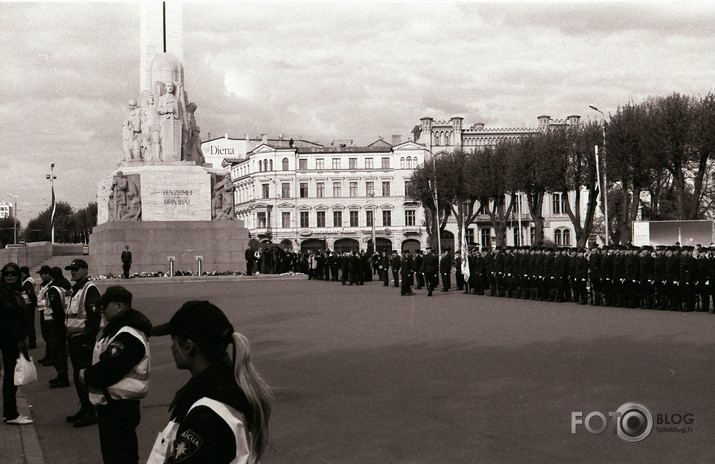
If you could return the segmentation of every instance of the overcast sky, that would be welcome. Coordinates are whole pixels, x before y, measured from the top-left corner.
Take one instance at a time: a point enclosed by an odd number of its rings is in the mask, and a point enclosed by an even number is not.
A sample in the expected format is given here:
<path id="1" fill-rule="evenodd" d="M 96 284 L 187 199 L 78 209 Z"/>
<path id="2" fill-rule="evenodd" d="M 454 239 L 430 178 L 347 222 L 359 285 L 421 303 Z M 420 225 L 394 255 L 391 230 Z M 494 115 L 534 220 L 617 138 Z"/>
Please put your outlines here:
<path id="1" fill-rule="evenodd" d="M 587 107 L 591 103 L 607 113 L 616 111 L 619 105 L 675 92 L 697 96 L 713 91 L 715 80 L 715 8 L 714 2 L 520 3 L 362 2 L 348 3 L 183 3 L 185 88 L 198 107 L 196 117 L 204 139 L 228 135 L 234 138 L 287 135 L 329 144 L 333 139 L 352 139 L 359 145 L 400 133 L 404 141 L 422 116 L 440 119 L 462 116 L 467 127 L 481 121 L 489 127 L 535 127 L 537 115 L 547 114 L 558 120 L 572 114 L 595 119 L 598 115 Z M 49 163 L 55 163 L 57 197 L 80 209 L 95 200 L 98 180 L 112 172 L 122 155 L 121 129 L 127 101 L 139 93 L 139 5 L 134 3 L 0 3 L 0 8 L 0 201 L 13 201 L 5 193 L 19 194 L 19 217 L 24 225 L 50 204 Z"/>

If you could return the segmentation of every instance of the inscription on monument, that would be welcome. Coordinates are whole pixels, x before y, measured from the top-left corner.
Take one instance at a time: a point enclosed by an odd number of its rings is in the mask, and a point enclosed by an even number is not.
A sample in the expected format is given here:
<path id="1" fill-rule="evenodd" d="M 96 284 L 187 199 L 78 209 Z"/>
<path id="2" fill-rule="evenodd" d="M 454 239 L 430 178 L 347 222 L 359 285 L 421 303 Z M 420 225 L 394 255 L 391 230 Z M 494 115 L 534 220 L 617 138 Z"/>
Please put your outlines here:
<path id="1" fill-rule="evenodd" d="M 191 196 L 194 192 L 191 190 L 163 190 L 162 193 L 164 201 L 164 205 L 191 205 Z"/>

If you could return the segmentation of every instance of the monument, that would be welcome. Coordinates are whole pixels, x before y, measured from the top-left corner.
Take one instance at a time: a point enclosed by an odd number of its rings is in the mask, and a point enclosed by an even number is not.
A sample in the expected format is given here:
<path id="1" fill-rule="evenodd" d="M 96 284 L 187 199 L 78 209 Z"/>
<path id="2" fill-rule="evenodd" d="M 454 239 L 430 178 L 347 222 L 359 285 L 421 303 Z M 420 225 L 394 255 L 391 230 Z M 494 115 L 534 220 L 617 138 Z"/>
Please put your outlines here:
<path id="1" fill-rule="evenodd" d="M 243 256 L 248 240 L 248 234 L 242 223 L 235 220 L 233 183 L 229 172 L 205 165 L 201 148 L 200 129 L 196 121 L 197 104 L 189 101 L 184 82 L 184 68 L 177 56 L 183 56 L 183 44 L 181 40 L 181 4 L 172 4 L 170 17 L 158 2 L 142 2 L 142 16 L 140 91 L 138 97 L 129 99 L 122 129 L 122 155 L 113 171 L 100 181 L 98 188 L 98 220 L 90 239 L 90 254 L 94 256 L 99 274 L 119 274 L 121 269 L 120 255 L 125 246 L 130 246 L 134 254 L 133 267 L 138 272 L 166 271 L 172 262 L 175 270 L 226 271 L 245 269 Z M 163 24 L 163 42 L 153 36 L 158 24 Z M 167 36 L 176 39 L 170 43 L 176 54 L 167 51 Z"/>

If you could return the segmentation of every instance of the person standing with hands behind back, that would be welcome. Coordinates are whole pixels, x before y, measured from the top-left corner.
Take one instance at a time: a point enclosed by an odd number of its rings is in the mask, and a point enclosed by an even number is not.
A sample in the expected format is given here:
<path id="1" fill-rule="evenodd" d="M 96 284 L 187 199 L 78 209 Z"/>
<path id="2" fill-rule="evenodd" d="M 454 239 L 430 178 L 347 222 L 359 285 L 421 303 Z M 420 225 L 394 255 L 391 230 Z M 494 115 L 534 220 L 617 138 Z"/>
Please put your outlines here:
<path id="1" fill-rule="evenodd" d="M 174 315 L 168 323 L 156 327 L 151 331 L 154 336 L 171 335 L 171 350 L 177 368 L 189 370 L 192 377 L 176 394 L 170 406 L 171 420 L 157 438 L 147 464 L 168 463 L 201 464 L 258 463 L 268 442 L 268 427 L 273 397 L 270 389 L 255 369 L 250 360 L 250 347 L 246 338 L 235 330 L 221 309 L 206 301 L 187 301 Z M 226 353 L 230 345 L 233 360 Z"/>
<path id="2" fill-rule="evenodd" d="M 16 263 L 8 263 L 2 269 L 0 276 L 0 349 L 2 353 L 3 385 L 3 416 L 6 423 L 13 425 L 25 425 L 33 422 L 29 417 L 19 415 L 17 408 L 16 397 L 17 388 L 14 384 L 14 371 L 19 352 L 27 352 L 26 320 L 24 300 L 21 295 L 20 268 Z"/>
<path id="3" fill-rule="evenodd" d="M 128 279 L 129 277 L 129 273 L 132 263 L 132 254 L 130 250 L 128 244 L 124 250 L 121 254 L 121 259 L 123 270 L 123 278 Z"/>
<path id="4" fill-rule="evenodd" d="M 66 328 L 70 358 L 73 369 L 73 378 L 81 407 L 77 413 L 66 418 L 67 422 L 72 423 L 74 427 L 84 427 L 97 423 L 96 410 L 89 400 L 88 390 L 79 380 L 79 371 L 92 365 L 92 353 L 101 320 L 101 316 L 95 305 L 100 296 L 99 290 L 88 278 L 88 263 L 81 259 L 75 259 L 64 270 L 71 270 L 71 280 L 75 282 L 72 288 L 70 297 L 65 309 L 66 323 Z"/>
<path id="5" fill-rule="evenodd" d="M 140 312 L 132 308 L 132 294 L 122 286 L 112 286 L 107 288 L 97 304 L 107 323 L 95 344 L 91 366 L 80 371 L 80 381 L 85 383 L 89 390 L 89 398 L 97 411 L 100 443 L 104 464 L 138 464 L 138 445 L 136 429 L 140 421 L 140 401 L 148 393 L 150 370 L 150 353 L 148 341 L 152 325 L 148 318 Z"/>

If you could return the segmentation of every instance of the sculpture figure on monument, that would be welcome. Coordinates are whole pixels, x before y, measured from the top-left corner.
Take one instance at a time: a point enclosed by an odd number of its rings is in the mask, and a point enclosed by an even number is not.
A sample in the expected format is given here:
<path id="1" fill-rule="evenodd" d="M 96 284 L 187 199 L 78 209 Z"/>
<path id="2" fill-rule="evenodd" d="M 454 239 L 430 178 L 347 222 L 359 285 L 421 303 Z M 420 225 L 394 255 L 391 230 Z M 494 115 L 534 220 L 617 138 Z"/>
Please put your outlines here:
<path id="1" fill-rule="evenodd" d="M 125 221 L 139 221 L 141 213 L 141 200 L 139 196 L 135 193 L 131 191 L 127 193 L 127 199 L 128 203 L 126 208 L 120 219 L 120 220 Z"/>
<path id="2" fill-rule="evenodd" d="M 142 112 L 142 150 L 144 160 L 157 161 L 161 161 L 160 121 L 160 117 L 157 111 L 157 100 L 152 91 L 143 91 L 140 95 Z"/>
<path id="3" fill-rule="evenodd" d="M 182 138 L 182 104 L 180 104 L 181 87 L 176 88 L 173 82 L 167 82 L 165 85 L 165 91 L 159 99 L 159 103 L 158 112 L 161 117 L 161 126 L 160 133 L 162 158 L 164 162 L 171 161 L 179 161 L 181 156 Z"/>
<path id="4" fill-rule="evenodd" d="M 142 129 L 141 120 L 141 114 L 136 101 L 132 98 L 128 103 L 128 107 L 129 111 L 123 125 L 123 138 L 124 160 L 129 161 L 138 160 L 142 159 L 141 146 L 141 133 Z"/>
<path id="5" fill-rule="evenodd" d="M 109 214 L 108 216 L 110 221 L 131 220 L 138 220 L 138 214 L 140 214 L 140 206 L 141 202 L 138 190 L 136 184 L 124 175 L 122 171 L 118 171 L 113 177 L 111 189 L 112 192 L 109 198 Z M 139 205 L 138 213 L 136 217 L 132 217 L 131 213 L 137 211 L 137 205 Z"/>
<path id="6" fill-rule="evenodd" d="M 186 143 L 183 159 L 189 161 L 193 161 L 198 165 L 202 165 L 205 159 L 201 150 L 200 129 L 196 122 L 194 114 L 197 108 L 195 103 L 191 102 L 186 107 L 187 122 Z"/>
<path id="7" fill-rule="evenodd" d="M 216 182 L 213 188 L 213 194 L 214 200 L 218 195 L 222 195 L 222 210 L 227 217 L 222 218 L 224 219 L 235 219 L 234 197 L 233 194 L 235 188 L 231 178 L 230 172 L 227 172 L 221 180 Z M 213 200 L 212 205 L 213 207 Z"/>

